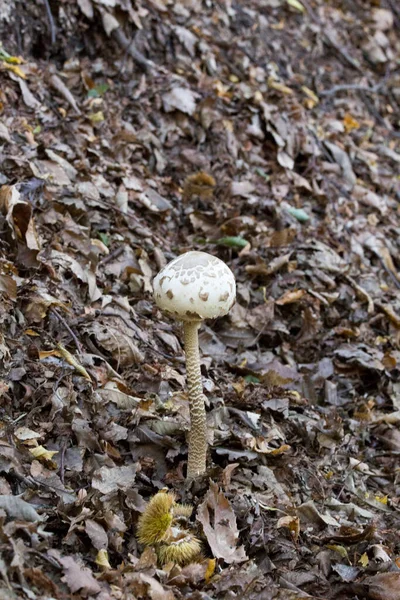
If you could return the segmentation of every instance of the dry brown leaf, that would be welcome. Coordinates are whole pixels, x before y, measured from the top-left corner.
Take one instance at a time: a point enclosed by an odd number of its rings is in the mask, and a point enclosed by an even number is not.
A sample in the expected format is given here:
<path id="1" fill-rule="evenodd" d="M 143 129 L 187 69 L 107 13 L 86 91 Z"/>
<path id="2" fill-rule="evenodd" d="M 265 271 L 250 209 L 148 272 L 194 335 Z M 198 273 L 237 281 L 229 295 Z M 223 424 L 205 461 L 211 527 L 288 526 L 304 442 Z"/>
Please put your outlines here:
<path id="1" fill-rule="evenodd" d="M 85 595 L 96 594 L 101 591 L 101 587 L 94 577 L 92 573 L 88 568 L 84 567 L 71 557 L 73 556 L 64 557 L 55 548 L 48 551 L 49 556 L 57 560 L 62 565 L 64 573 L 64 580 L 73 594 L 79 591 Z"/>
<path id="2" fill-rule="evenodd" d="M 113 359 L 117 361 L 120 365 L 124 366 L 142 362 L 145 358 L 133 340 L 129 331 L 126 334 L 123 330 L 124 324 L 119 327 L 110 324 L 106 325 L 96 320 L 91 326 L 87 328 L 87 332 L 94 335 L 100 346 L 112 355 Z"/>
<path id="3" fill-rule="evenodd" d="M 132 396 L 124 392 L 119 389 L 117 383 L 113 381 L 108 381 L 103 388 L 97 389 L 97 392 L 104 401 L 106 402 L 110 401 L 114 403 L 122 410 L 131 410 L 137 407 L 142 400 L 142 398 Z"/>
<path id="4" fill-rule="evenodd" d="M 91 541 L 95 549 L 100 551 L 108 548 L 108 537 L 104 527 L 97 522 L 91 519 L 87 519 L 85 523 L 85 530 Z"/>
<path id="5" fill-rule="evenodd" d="M 32 215 L 32 206 L 26 202 L 21 200 L 20 194 L 16 187 L 4 185 L 0 189 L 0 211 L 6 215 L 6 219 L 12 230 L 17 240 L 25 244 L 31 250 L 40 251 L 40 244 L 33 220 Z"/>
<path id="6" fill-rule="evenodd" d="M 48 309 L 54 306 L 62 308 L 64 311 L 68 312 L 69 308 L 62 302 L 43 290 L 41 290 L 32 296 L 29 303 L 23 312 L 29 322 L 39 322 L 47 316 Z"/>
<path id="7" fill-rule="evenodd" d="M 136 465 L 134 464 L 129 466 L 115 467 L 108 467 L 104 466 L 95 471 L 92 482 L 92 487 L 100 491 L 101 493 L 106 494 L 117 491 L 119 489 L 126 490 L 133 486 L 136 472 Z"/>
<path id="8" fill-rule="evenodd" d="M 130 588 L 136 596 L 134 597 L 146 597 L 152 600 L 175 600 L 175 595 L 171 590 L 164 587 L 153 577 L 144 573 L 133 573 L 131 579 Z"/>
<path id="9" fill-rule="evenodd" d="M 12 276 L 5 274 L 0 274 L 0 291 L 6 294 L 10 300 L 16 301 L 17 296 L 17 285 L 15 281 Z"/>
<path id="10" fill-rule="evenodd" d="M 400 600 L 400 572 L 389 572 L 387 573 L 379 573 L 371 577 L 364 581 L 368 586 L 369 597 L 374 600 Z"/>
<path id="11" fill-rule="evenodd" d="M 210 489 L 207 493 L 203 502 L 199 507 L 197 514 L 197 518 L 201 523 L 208 542 L 215 557 L 224 559 L 228 564 L 239 563 L 247 560 L 246 552 L 243 546 L 237 546 L 239 539 L 239 532 L 237 527 L 235 514 L 230 503 L 224 495 L 219 489 L 217 483 L 211 482 Z"/>
<path id="12" fill-rule="evenodd" d="M 289 290 L 282 296 L 277 300 L 276 299 L 275 304 L 280 305 L 284 305 L 293 303 L 298 301 L 306 294 L 306 290 L 302 289 L 298 289 L 293 291 Z"/>
<path id="13" fill-rule="evenodd" d="M 167 112 L 178 110 L 189 115 L 193 115 L 196 109 L 196 101 L 199 95 L 189 89 L 181 87 L 175 87 L 169 92 L 163 95 L 163 102 L 164 110 Z"/>
<path id="14" fill-rule="evenodd" d="M 4 509 L 9 517 L 27 521 L 38 522 L 42 521 L 42 517 L 38 514 L 31 504 L 16 496 L 0 495 L 0 509 Z"/>
<path id="15" fill-rule="evenodd" d="M 279 528 L 283 527 L 288 528 L 293 538 L 297 541 L 300 533 L 300 521 L 299 517 L 290 515 L 285 516 L 280 518 L 277 523 L 275 527 Z"/>

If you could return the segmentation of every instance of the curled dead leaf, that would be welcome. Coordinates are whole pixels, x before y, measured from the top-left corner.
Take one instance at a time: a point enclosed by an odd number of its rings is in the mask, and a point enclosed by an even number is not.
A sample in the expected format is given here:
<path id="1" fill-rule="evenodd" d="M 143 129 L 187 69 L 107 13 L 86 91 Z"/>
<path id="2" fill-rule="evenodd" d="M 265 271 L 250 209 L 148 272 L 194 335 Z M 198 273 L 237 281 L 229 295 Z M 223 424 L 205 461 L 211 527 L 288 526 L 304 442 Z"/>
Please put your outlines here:
<path id="1" fill-rule="evenodd" d="M 239 563 L 247 560 L 247 555 L 243 546 L 237 546 L 239 539 L 239 532 L 237 526 L 235 513 L 229 501 L 219 489 L 217 483 L 211 482 L 210 489 L 207 493 L 203 502 L 199 507 L 197 514 L 197 518 L 201 523 L 208 542 L 213 553 L 216 558 L 221 558 L 229 564 L 234 563 Z"/>
<path id="2" fill-rule="evenodd" d="M 0 189 L 0 210 L 6 217 L 6 219 L 16 239 L 26 245 L 31 250 L 40 251 L 40 243 L 36 231 L 32 216 L 32 206 L 28 203 L 22 200 L 19 192 L 16 186 L 11 186 L 3 185 Z"/>

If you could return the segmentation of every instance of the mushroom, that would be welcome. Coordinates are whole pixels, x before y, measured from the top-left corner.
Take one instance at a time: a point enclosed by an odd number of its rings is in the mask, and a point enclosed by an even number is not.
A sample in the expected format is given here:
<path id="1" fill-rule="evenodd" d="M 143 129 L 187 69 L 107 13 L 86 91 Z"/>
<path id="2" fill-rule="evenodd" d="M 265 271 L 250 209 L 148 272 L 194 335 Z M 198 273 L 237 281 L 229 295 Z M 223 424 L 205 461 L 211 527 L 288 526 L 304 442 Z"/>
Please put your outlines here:
<path id="1" fill-rule="evenodd" d="M 227 314 L 235 301 L 236 289 L 234 275 L 227 265 L 216 257 L 204 252 L 190 251 L 178 257 L 166 265 L 153 280 L 154 298 L 159 308 L 174 319 L 183 321 L 190 418 L 187 478 L 192 479 L 204 473 L 206 469 L 206 456 L 207 452 L 205 400 L 201 378 L 198 338 L 198 330 L 203 320 L 209 318 L 216 318 Z"/>

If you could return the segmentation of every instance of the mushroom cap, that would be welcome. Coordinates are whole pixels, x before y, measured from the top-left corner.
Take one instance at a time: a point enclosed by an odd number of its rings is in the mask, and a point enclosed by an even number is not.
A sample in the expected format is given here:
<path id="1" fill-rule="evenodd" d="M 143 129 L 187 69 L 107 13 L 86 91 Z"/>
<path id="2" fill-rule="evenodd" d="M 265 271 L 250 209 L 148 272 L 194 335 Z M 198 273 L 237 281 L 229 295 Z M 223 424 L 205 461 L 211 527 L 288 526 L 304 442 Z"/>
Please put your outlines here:
<path id="1" fill-rule="evenodd" d="M 158 274 L 153 281 L 154 296 L 157 306 L 174 319 L 186 321 L 201 321 L 208 318 L 215 318 L 226 315 L 236 300 L 236 287 L 233 273 L 225 263 L 216 257 L 204 252 L 191 251 L 177 257 L 165 266 Z"/>

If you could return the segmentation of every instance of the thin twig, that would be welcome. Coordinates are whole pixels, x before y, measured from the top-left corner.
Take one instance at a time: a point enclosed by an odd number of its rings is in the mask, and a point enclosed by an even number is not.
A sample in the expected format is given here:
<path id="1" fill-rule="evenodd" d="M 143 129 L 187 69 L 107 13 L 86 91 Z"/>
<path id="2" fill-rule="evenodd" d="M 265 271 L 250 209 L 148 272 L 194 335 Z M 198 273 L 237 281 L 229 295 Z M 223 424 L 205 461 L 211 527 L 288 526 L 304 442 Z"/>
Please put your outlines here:
<path id="1" fill-rule="evenodd" d="M 383 84 L 381 83 L 372 87 L 355 84 L 344 84 L 335 86 L 328 90 L 324 90 L 318 93 L 321 96 L 326 96 L 333 95 L 342 91 L 350 91 L 352 90 L 357 91 L 374 94 L 385 93 L 381 91 Z"/>
<path id="2" fill-rule="evenodd" d="M 398 0 L 387 0 L 388 3 L 391 9 L 394 14 L 395 20 L 395 24 L 397 28 L 400 28 L 400 8 L 398 5 Z"/>
<path id="3" fill-rule="evenodd" d="M 82 114 L 78 106 L 74 97 L 64 83 L 57 74 L 53 73 L 50 77 L 49 80 L 54 89 L 59 92 L 62 97 L 66 100 L 79 116 Z"/>
<path id="4" fill-rule="evenodd" d="M 125 250 L 124 246 L 120 246 L 114 250 L 109 254 L 101 260 L 100 260 L 98 264 L 103 266 L 114 260 L 120 256 L 124 251 Z"/>
<path id="5" fill-rule="evenodd" d="M 153 71 L 155 67 L 155 63 L 147 59 L 142 53 L 138 51 L 133 42 L 133 38 L 129 41 L 123 32 L 121 27 L 119 27 L 112 32 L 113 37 L 117 42 L 133 59 L 145 72 Z"/>
<path id="6" fill-rule="evenodd" d="M 28 553 L 33 554 L 46 561 L 52 566 L 60 571 L 61 569 L 62 571 L 62 566 L 54 559 L 52 557 L 45 554 L 34 549 L 29 548 L 27 551 Z"/>
<path id="7" fill-rule="evenodd" d="M 65 467 L 65 454 L 67 447 L 67 441 L 64 439 L 61 445 L 60 464 L 59 470 L 61 483 L 64 485 Z"/>
<path id="8" fill-rule="evenodd" d="M 336 50 L 350 66 L 360 72 L 362 72 L 362 68 L 360 66 L 347 52 L 347 51 L 340 47 L 331 37 L 328 33 L 324 32 L 324 42 Z"/>
<path id="9" fill-rule="evenodd" d="M 359 285 L 352 277 L 348 275 L 344 275 L 345 280 L 353 287 L 358 295 L 358 296 L 367 301 L 368 305 L 368 314 L 372 314 L 375 310 L 374 304 L 373 300 L 366 290 Z"/>
<path id="10" fill-rule="evenodd" d="M 51 307 L 51 311 L 64 326 L 67 330 L 71 336 L 74 341 L 76 346 L 79 353 L 83 353 L 83 347 L 79 340 L 63 317 L 62 317 L 54 307 Z"/>
<path id="11" fill-rule="evenodd" d="M 375 118 L 378 123 L 384 127 L 387 131 L 387 135 L 391 137 L 400 138 L 400 132 L 390 129 L 391 125 L 387 123 L 383 117 L 373 105 L 370 100 L 370 99 L 363 95 L 362 99 L 364 103 L 369 111 Z"/>
<path id="12" fill-rule="evenodd" d="M 53 46 L 54 45 L 56 41 L 56 27 L 53 15 L 52 14 L 49 2 L 48 0 L 44 0 L 46 11 L 49 22 L 51 38 L 51 42 Z"/>

